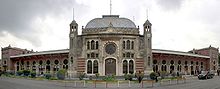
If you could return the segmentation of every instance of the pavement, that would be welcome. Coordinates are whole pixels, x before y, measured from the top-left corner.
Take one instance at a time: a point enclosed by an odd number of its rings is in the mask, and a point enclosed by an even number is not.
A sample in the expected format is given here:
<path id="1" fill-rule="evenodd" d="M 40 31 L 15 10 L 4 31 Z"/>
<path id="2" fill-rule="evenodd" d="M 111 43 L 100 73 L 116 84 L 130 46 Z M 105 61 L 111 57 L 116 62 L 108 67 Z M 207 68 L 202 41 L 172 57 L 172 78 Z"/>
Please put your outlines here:
<path id="1" fill-rule="evenodd" d="M 179 81 L 177 85 L 177 81 L 165 81 L 161 83 L 154 83 L 152 88 L 152 83 L 148 82 L 144 82 L 143 85 L 140 83 L 134 82 L 130 82 L 130 85 L 129 82 L 121 82 L 118 87 L 118 83 L 110 83 L 100 82 L 95 85 L 94 83 L 85 83 L 82 81 L 76 81 L 78 82 L 70 81 L 67 82 L 63 81 L 58 81 L 40 80 L 22 79 L 15 78 L 1 77 L 0 78 L 0 89 L 85 89 L 89 88 L 90 89 L 102 89 L 107 87 L 108 88 L 117 89 L 115 88 L 124 89 L 135 89 L 140 88 L 159 89 L 220 89 L 220 77 L 216 76 L 212 79 L 204 80 L 199 80 L 195 77 L 193 77 L 187 78 L 186 82 L 182 81 Z"/>

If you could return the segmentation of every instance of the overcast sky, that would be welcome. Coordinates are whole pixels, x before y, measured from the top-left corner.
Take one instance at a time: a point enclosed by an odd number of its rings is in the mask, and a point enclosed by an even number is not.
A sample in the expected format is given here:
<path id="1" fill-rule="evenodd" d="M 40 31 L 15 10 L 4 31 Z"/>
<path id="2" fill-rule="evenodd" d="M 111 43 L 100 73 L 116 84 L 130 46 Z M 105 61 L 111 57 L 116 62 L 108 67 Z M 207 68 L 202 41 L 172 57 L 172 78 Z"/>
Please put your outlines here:
<path id="1" fill-rule="evenodd" d="M 69 48 L 69 41 L 68 37 L 69 31 L 69 25 L 73 18 L 73 7 L 75 12 L 74 18 L 79 25 L 79 34 L 81 34 L 81 27 L 86 25 L 91 19 L 95 18 L 99 18 L 103 15 L 108 15 L 110 6 L 110 0 L 0 0 L 0 46 L 5 47 L 9 45 L 16 47 L 37 51 L 49 50 L 64 49 Z M 201 48 L 207 47 L 211 45 L 215 47 L 219 47 L 220 43 L 220 9 L 220 0 L 112 0 L 112 14 L 119 15 L 130 19 L 135 22 L 136 26 L 140 26 L 140 33 L 143 34 L 142 27 L 147 18 L 147 8 L 148 10 L 148 18 L 152 24 L 153 36 L 153 41 L 152 45 L 154 49 L 162 49 L 182 51 L 188 51 L 194 48 L 198 49 Z"/>

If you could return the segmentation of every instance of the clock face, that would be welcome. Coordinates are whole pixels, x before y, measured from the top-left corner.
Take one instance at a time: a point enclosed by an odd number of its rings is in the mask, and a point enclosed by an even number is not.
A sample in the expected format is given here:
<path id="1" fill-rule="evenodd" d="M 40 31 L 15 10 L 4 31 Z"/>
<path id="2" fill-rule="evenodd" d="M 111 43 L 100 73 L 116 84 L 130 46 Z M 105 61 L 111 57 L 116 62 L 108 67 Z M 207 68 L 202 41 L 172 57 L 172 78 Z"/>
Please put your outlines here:
<path id="1" fill-rule="evenodd" d="M 147 34 L 147 37 L 151 37 L 151 34 Z"/>
<path id="2" fill-rule="evenodd" d="M 112 55 L 110 54 L 114 54 L 116 50 L 116 47 L 114 43 L 110 43 L 105 46 L 105 51 L 106 53 Z"/>

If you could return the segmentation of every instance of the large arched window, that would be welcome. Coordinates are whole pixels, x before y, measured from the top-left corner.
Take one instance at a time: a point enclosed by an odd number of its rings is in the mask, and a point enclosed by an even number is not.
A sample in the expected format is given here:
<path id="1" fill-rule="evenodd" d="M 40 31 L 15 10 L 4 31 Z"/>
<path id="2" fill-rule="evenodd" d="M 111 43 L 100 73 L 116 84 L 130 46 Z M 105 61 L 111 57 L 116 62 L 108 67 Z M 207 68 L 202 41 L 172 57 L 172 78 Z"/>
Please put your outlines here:
<path id="1" fill-rule="evenodd" d="M 91 42 L 91 48 L 92 50 L 95 49 L 95 41 L 93 39 Z"/>
<path id="2" fill-rule="evenodd" d="M 129 63 L 129 73 L 132 74 L 134 73 L 134 65 L 133 60 L 130 60 Z"/>
<path id="3" fill-rule="evenodd" d="M 54 71 L 58 71 L 59 69 L 59 64 L 58 66 L 59 62 L 60 61 L 56 60 L 54 62 L 55 66 L 54 67 Z"/>
<path id="4" fill-rule="evenodd" d="M 125 41 L 124 40 L 122 45 L 124 50 L 125 48 Z"/>
<path id="5" fill-rule="evenodd" d="M 131 49 L 134 49 L 134 41 L 132 41 L 131 44 Z"/>
<path id="6" fill-rule="evenodd" d="M 27 60 L 27 64 L 26 67 L 27 65 L 27 70 L 29 70 L 30 66 L 29 60 L 28 62 Z"/>
<path id="7" fill-rule="evenodd" d="M 88 40 L 87 45 L 87 49 L 90 49 L 90 42 Z"/>
<path id="8" fill-rule="evenodd" d="M 93 63 L 93 68 L 94 66 L 93 71 L 94 75 L 96 73 L 98 73 L 98 61 L 96 59 Z"/>
<path id="9" fill-rule="evenodd" d="M 16 63 L 17 67 L 17 71 L 19 71 L 19 62 Z"/>
<path id="10" fill-rule="evenodd" d="M 124 60 L 123 63 L 123 73 L 126 74 L 128 73 L 128 64 L 127 60 Z"/>
<path id="11" fill-rule="evenodd" d="M 181 72 L 181 61 L 179 59 L 178 64 L 177 70 L 180 72 Z"/>
<path id="12" fill-rule="evenodd" d="M 130 40 L 127 40 L 127 44 L 126 42 L 127 46 L 127 49 L 130 49 Z"/>
<path id="13" fill-rule="evenodd" d="M 158 70 L 157 60 L 153 60 L 153 71 L 155 72 L 159 71 Z"/>
<path id="14" fill-rule="evenodd" d="M 66 58 L 63 62 L 64 66 L 63 64 L 63 69 L 66 69 L 67 71 L 68 67 L 68 60 Z"/>
<path id="15" fill-rule="evenodd" d="M 90 60 L 88 60 L 87 65 L 87 73 L 90 74 L 92 73 L 92 61 Z"/>
<path id="16" fill-rule="evenodd" d="M 96 41 L 96 49 L 98 49 L 99 45 L 98 41 Z"/>
<path id="17" fill-rule="evenodd" d="M 50 60 L 47 60 L 46 63 L 46 72 L 50 72 Z"/>
<path id="18" fill-rule="evenodd" d="M 166 61 L 164 60 L 162 60 L 162 64 L 161 69 L 162 71 L 166 71 L 167 67 L 166 69 Z"/>

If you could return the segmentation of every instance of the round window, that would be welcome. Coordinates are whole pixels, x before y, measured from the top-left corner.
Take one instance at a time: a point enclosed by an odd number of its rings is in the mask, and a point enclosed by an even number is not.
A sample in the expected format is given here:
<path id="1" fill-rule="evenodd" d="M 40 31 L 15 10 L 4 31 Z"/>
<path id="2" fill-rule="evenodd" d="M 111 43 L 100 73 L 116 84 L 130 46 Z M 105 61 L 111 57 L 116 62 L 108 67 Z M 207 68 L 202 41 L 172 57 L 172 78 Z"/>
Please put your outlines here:
<path id="1" fill-rule="evenodd" d="M 116 50 L 116 47 L 114 43 L 110 43 L 106 45 L 105 50 L 107 54 L 114 54 Z"/>

